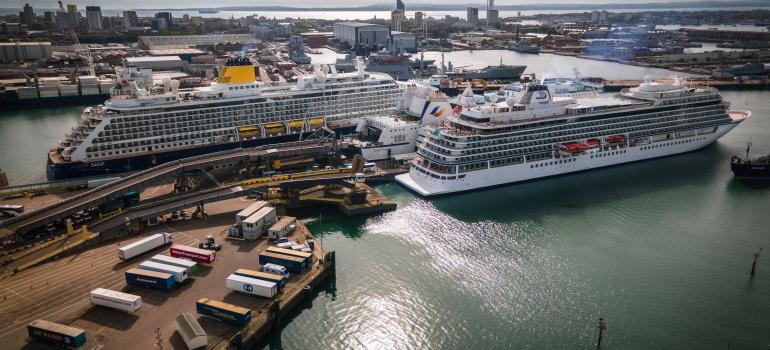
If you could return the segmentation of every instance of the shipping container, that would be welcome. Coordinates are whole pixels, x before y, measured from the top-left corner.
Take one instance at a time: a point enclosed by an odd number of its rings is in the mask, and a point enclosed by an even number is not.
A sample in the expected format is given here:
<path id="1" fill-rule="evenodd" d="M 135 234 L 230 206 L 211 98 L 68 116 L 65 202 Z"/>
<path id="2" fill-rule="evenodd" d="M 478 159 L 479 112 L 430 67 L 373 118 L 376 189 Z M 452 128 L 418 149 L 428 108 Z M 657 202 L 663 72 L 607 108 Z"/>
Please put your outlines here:
<path id="1" fill-rule="evenodd" d="M 207 335 L 194 316 L 189 313 L 184 313 L 176 317 L 176 328 L 178 332 L 188 349 L 194 349 L 206 347 L 207 343 Z"/>
<path id="2" fill-rule="evenodd" d="M 279 254 L 289 255 L 292 256 L 310 260 L 312 259 L 312 255 L 313 254 L 304 252 L 293 250 L 295 249 L 287 249 L 275 247 L 269 247 L 265 250 L 268 252 Z"/>
<path id="3" fill-rule="evenodd" d="M 288 270 L 298 272 L 303 271 L 309 267 L 309 260 L 293 256 L 286 255 L 273 253 L 269 252 L 264 252 L 259 255 L 259 263 L 262 265 L 269 263 L 285 266 Z"/>
<path id="4" fill-rule="evenodd" d="M 244 220 L 255 213 L 259 210 L 266 206 L 267 206 L 268 202 L 264 201 L 257 201 L 246 208 L 236 214 L 236 224 L 240 224 Z"/>
<path id="5" fill-rule="evenodd" d="M 158 233 L 122 247 L 118 249 L 119 258 L 124 261 L 166 244 L 170 244 L 172 241 L 172 237 L 170 233 Z"/>
<path id="6" fill-rule="evenodd" d="M 79 347 L 86 342 L 86 338 L 85 331 L 81 329 L 60 324 L 39 319 L 37 319 L 28 324 L 27 326 L 29 337 L 34 339 L 64 347 Z"/>
<path id="7" fill-rule="evenodd" d="M 239 269 L 234 272 L 234 274 L 246 277 L 258 279 L 276 283 L 279 291 L 283 290 L 285 286 L 286 278 L 284 275 L 268 273 L 264 272 L 251 270 L 247 269 Z"/>
<path id="8" fill-rule="evenodd" d="M 287 242 L 280 242 L 276 244 L 277 247 L 282 248 L 289 249 L 293 246 L 297 244 L 297 242 L 295 241 L 291 241 Z"/>
<path id="9" fill-rule="evenodd" d="M 251 321 L 251 310 L 249 309 L 206 298 L 201 298 L 196 303 L 196 310 L 199 314 L 224 322 L 234 324 L 240 326 L 245 326 Z"/>
<path id="10" fill-rule="evenodd" d="M 172 274 L 176 282 L 181 283 L 185 281 L 188 277 L 186 268 L 150 261 L 146 261 L 139 264 L 139 269 L 165 273 Z"/>
<path id="11" fill-rule="evenodd" d="M 170 253 L 172 257 L 188 259 L 198 263 L 202 263 L 206 264 L 214 262 L 216 254 L 214 251 L 202 249 L 197 248 L 188 246 L 180 245 L 172 245 L 170 248 Z"/>
<path id="12" fill-rule="evenodd" d="M 158 254 L 149 259 L 151 261 L 163 264 L 185 268 L 187 271 L 188 276 L 193 276 L 197 274 L 198 267 L 196 263 L 190 260 L 181 258 L 177 258 Z"/>
<path id="13" fill-rule="evenodd" d="M 244 293 L 269 298 L 271 298 L 277 294 L 277 283 L 272 282 L 231 274 L 226 279 L 226 284 L 227 288 Z"/>
<path id="14" fill-rule="evenodd" d="M 120 292 L 102 288 L 98 288 L 90 292 L 90 300 L 92 304 L 99 305 L 129 312 L 134 312 L 142 307 L 142 298 L 139 296 Z"/>
<path id="15" fill-rule="evenodd" d="M 126 282 L 129 285 L 162 289 L 165 290 L 169 290 L 174 288 L 175 282 L 174 276 L 168 273 L 164 273 L 134 268 L 135 269 L 130 269 L 125 272 Z"/>
<path id="16" fill-rule="evenodd" d="M 275 240 L 285 237 L 295 228 L 296 217 L 285 216 L 280 218 L 277 222 L 268 229 L 268 238 Z"/>

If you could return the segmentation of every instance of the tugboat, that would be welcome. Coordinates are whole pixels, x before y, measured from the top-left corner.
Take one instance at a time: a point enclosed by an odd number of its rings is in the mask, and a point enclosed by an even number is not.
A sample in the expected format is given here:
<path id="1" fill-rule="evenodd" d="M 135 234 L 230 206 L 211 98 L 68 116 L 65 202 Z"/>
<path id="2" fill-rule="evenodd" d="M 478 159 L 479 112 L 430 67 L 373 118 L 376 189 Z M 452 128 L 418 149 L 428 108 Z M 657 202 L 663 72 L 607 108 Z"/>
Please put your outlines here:
<path id="1" fill-rule="evenodd" d="M 733 172 L 736 179 L 766 179 L 770 180 L 770 155 L 766 155 L 758 158 L 752 159 L 749 156 L 751 142 L 749 141 L 747 145 L 745 160 L 737 156 L 731 157 L 731 169 Z"/>

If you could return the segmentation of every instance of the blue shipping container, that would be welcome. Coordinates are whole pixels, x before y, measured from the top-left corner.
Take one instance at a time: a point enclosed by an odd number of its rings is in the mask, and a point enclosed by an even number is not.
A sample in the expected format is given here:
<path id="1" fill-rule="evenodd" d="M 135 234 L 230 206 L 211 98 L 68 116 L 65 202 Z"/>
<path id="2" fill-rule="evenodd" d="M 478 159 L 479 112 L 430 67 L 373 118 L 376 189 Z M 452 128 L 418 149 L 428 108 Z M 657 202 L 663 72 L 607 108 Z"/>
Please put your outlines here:
<path id="1" fill-rule="evenodd" d="M 234 324 L 240 326 L 244 326 L 250 322 L 251 316 L 251 310 L 222 302 L 205 298 L 202 298 L 196 302 L 196 309 L 197 313 L 216 319 L 223 322 Z"/>
<path id="2" fill-rule="evenodd" d="M 246 269 L 239 269 L 234 272 L 235 275 L 238 275 L 276 283 L 279 291 L 284 289 L 286 280 L 286 276 L 271 274 L 259 271 L 255 271 Z"/>
<path id="3" fill-rule="evenodd" d="M 259 263 L 262 265 L 269 263 L 285 266 L 288 270 L 298 272 L 304 271 L 309 265 L 309 261 L 305 259 L 278 254 L 268 252 L 264 252 L 259 254 Z"/>
<path id="4" fill-rule="evenodd" d="M 174 289 L 174 282 L 175 284 L 174 276 L 170 274 L 133 268 L 125 272 L 126 282 L 128 285 L 132 285 L 144 287 L 156 288 L 166 290 Z"/>

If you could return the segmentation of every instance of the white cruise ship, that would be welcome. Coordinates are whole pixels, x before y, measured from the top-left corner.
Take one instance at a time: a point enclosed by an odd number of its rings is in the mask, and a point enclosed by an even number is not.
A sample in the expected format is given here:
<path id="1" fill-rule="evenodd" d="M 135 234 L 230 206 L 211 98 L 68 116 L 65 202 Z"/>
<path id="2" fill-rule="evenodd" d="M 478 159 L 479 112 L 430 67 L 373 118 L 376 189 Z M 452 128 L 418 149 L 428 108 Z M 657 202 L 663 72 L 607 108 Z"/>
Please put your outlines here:
<path id="1" fill-rule="evenodd" d="M 48 155 L 47 176 L 51 180 L 116 173 L 143 169 L 180 158 L 240 147 L 247 147 L 270 143 L 295 141 L 321 127 L 328 127 L 342 134 L 354 132 L 358 117 L 394 113 L 403 92 L 388 74 L 365 72 L 361 62 L 356 72 L 340 74 L 318 70 L 313 75 L 299 78 L 296 83 L 264 83 L 256 81 L 254 66 L 246 59 L 231 59 L 224 66 L 217 81 L 206 87 L 187 90 L 179 89 L 176 81 L 153 81 L 151 70 L 130 67 L 118 71 L 117 85 L 111 90 L 111 98 L 102 105 L 84 109 L 80 121 Z"/>
<path id="2" fill-rule="evenodd" d="M 418 146 L 418 150 L 409 172 L 396 177 L 401 184 L 424 196 L 438 195 L 483 188 L 582 171 L 692 151 L 702 148 L 712 143 L 751 115 L 749 111 L 728 111 L 729 105 L 714 88 L 689 88 L 678 78 L 672 85 L 646 80 L 640 86 L 626 90 L 612 97 L 575 98 L 566 96 L 557 97 L 544 85 L 528 85 L 525 93 L 515 100 L 463 110 L 450 116 L 442 126 L 428 127 L 429 134 Z"/>

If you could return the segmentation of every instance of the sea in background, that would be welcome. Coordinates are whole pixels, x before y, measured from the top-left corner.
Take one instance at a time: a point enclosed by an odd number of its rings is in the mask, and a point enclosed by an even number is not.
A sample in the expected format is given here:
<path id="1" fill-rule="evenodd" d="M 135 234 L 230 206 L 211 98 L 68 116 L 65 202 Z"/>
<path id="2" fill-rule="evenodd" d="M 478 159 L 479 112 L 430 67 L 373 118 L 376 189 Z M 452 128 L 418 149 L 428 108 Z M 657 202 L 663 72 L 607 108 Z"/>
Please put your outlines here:
<path id="1" fill-rule="evenodd" d="M 348 20 L 390 19 L 390 11 L 340 11 L 336 10 L 290 11 L 220 11 L 216 13 L 200 13 L 196 10 L 189 10 L 135 9 L 139 17 L 153 17 L 158 11 L 170 12 L 174 18 L 180 18 L 185 15 L 209 18 L 238 18 L 252 15 L 263 16 L 272 19 L 284 19 L 288 18 L 301 19 Z M 632 13 L 650 11 L 717 11 L 724 10 L 747 11 L 754 9 L 770 9 L 770 6 L 757 6 L 753 7 L 687 8 L 665 9 L 656 8 L 644 9 L 609 9 L 610 12 L 623 13 Z M 539 14 L 557 14 L 589 12 L 594 10 L 588 5 L 584 10 L 531 10 L 523 11 L 499 10 L 499 18 L 522 16 L 531 16 Z M 466 18 L 466 11 L 436 11 L 427 10 L 422 11 L 426 17 L 441 18 L 448 16 Z M 123 9 L 102 8 L 102 15 L 107 16 L 122 16 Z M 0 15 L 15 15 L 21 10 L 17 8 L 0 8 Z M 45 11 L 56 11 L 52 8 L 41 8 L 35 7 L 34 11 L 40 15 Z M 486 18 L 485 6 L 479 6 L 479 18 Z M 410 9 L 406 13 L 406 18 L 413 18 L 415 11 Z M 85 17 L 85 10 L 82 6 L 78 8 Z M 527 23 L 522 24 L 536 24 L 535 22 Z M 740 26 L 749 28 L 754 26 Z M 706 26 L 710 28 L 719 26 Z"/>
<path id="2" fill-rule="evenodd" d="M 326 248 L 337 251 L 337 272 L 301 310 L 285 318 L 288 322 L 280 331 L 271 333 L 259 349 L 595 349 L 597 319 L 604 316 L 608 325 L 603 344 L 604 349 L 766 349 L 770 343 L 770 263 L 767 259 L 770 185 L 736 182 L 729 169 L 729 157 L 743 154 L 751 137 L 753 156 L 770 153 L 770 91 L 722 91 L 734 109 L 750 109 L 754 115 L 708 148 L 686 154 L 549 179 L 433 199 L 422 199 L 394 183 L 376 186 L 399 204 L 398 210 L 378 216 L 349 218 L 327 211 L 312 228 Z M 42 181 L 45 154 L 79 118 L 80 108 L 43 108 L 31 110 L 0 112 L 0 168 L 8 170 L 13 184 Z M 497 65 L 501 53 L 508 64 L 527 64 L 533 73 L 569 76 L 575 66 L 586 76 L 641 79 L 645 75 L 668 77 L 671 72 L 561 56 L 475 51 L 444 54 L 456 64 Z M 765 246 L 755 278 L 749 278 L 752 251 Z M 336 57 L 327 52 L 325 60 Z"/>

